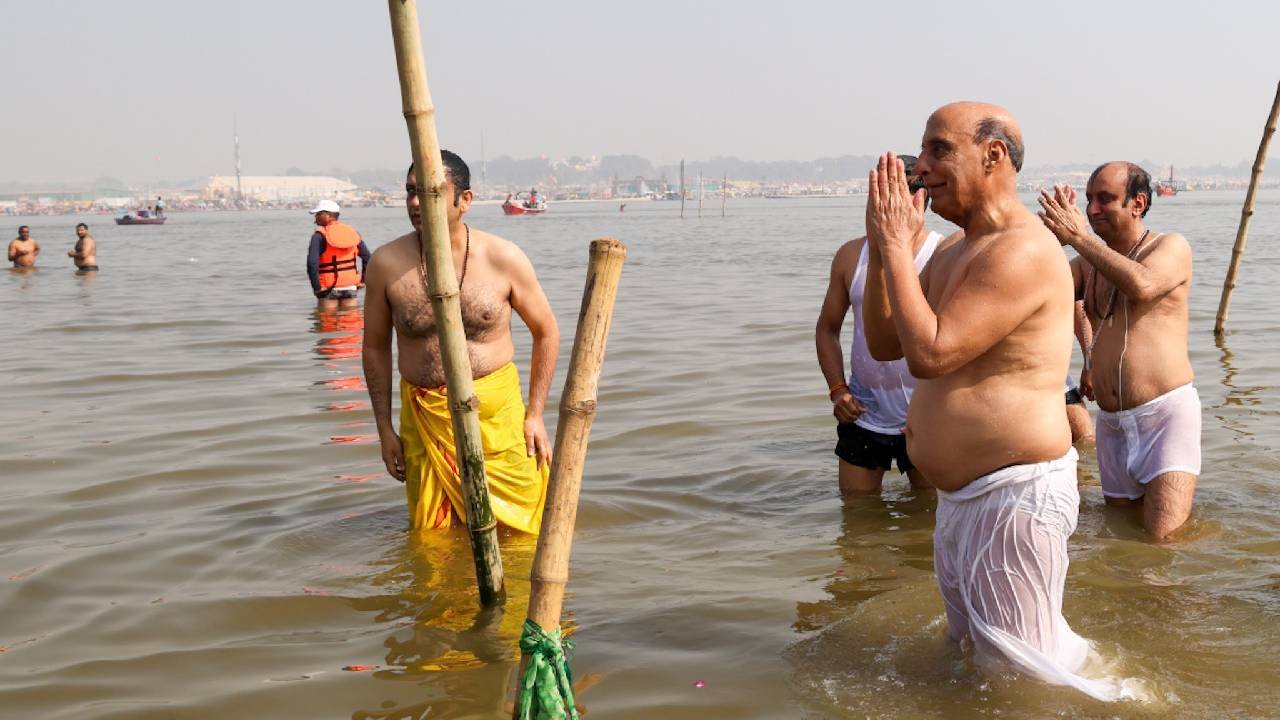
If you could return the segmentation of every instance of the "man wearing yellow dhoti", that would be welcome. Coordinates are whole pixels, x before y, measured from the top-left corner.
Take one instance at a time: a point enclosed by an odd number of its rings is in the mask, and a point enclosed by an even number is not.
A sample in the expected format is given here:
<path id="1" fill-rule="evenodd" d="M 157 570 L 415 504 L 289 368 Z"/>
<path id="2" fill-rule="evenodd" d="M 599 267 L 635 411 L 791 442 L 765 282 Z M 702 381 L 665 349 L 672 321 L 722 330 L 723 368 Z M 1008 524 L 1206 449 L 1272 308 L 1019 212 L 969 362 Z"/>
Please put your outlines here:
<path id="1" fill-rule="evenodd" d="M 442 150 L 447 179 L 446 202 L 454 266 L 459 274 L 460 301 L 479 410 L 486 472 L 493 512 L 500 523 L 528 533 L 539 532 L 552 449 L 542 417 L 558 353 L 559 333 L 555 317 L 527 256 L 512 242 L 469 227 L 462 219 L 472 203 L 469 168 L 456 154 Z M 466 521 L 433 310 L 426 293 L 418 231 L 421 213 L 411 167 L 406 186 L 408 214 L 415 230 L 375 250 L 366 274 L 365 325 L 363 348 L 364 371 L 387 471 L 405 484 L 411 528 L 441 528 Z M 510 326 L 512 309 L 518 313 L 532 334 L 528 407 L 522 401 Z M 391 421 L 391 340 L 394 328 L 401 379 L 401 427 L 398 435 Z"/>

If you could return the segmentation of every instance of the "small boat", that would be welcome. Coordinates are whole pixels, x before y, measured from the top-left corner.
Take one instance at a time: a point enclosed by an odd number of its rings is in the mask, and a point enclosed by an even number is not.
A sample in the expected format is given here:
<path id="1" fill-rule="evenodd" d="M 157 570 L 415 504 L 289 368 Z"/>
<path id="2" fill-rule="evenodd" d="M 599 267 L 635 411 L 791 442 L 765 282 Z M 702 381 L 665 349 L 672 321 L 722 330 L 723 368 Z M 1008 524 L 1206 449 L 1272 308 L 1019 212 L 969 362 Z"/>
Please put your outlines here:
<path id="1" fill-rule="evenodd" d="M 1157 182 L 1156 189 L 1156 195 L 1159 197 L 1168 197 L 1175 196 L 1180 190 L 1184 189 L 1182 185 L 1174 180 L 1173 167 L 1171 164 L 1170 171 L 1168 180 L 1162 180 Z"/>
<path id="2" fill-rule="evenodd" d="M 154 212 L 144 209 L 136 211 L 123 211 L 114 218 L 116 225 L 163 225 L 167 218 L 162 212 Z"/>
<path id="3" fill-rule="evenodd" d="M 536 215 L 545 213 L 547 209 L 546 200 L 535 192 L 528 193 L 522 192 L 516 195 L 509 193 L 501 206 L 505 215 Z"/>

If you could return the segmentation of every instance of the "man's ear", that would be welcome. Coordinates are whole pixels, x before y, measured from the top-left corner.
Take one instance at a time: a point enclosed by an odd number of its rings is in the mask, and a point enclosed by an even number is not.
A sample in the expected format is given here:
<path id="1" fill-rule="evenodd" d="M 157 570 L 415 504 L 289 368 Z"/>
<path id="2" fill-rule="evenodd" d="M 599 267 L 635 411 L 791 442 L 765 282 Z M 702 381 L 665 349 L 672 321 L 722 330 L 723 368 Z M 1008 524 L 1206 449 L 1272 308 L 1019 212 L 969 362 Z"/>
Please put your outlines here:
<path id="1" fill-rule="evenodd" d="M 1008 148 L 1002 140 L 996 139 L 992 139 L 988 141 L 984 156 L 984 166 L 987 171 L 991 171 L 998 167 L 1000 162 L 1008 157 Z"/>
<path id="2" fill-rule="evenodd" d="M 1150 206 L 1150 196 L 1144 192 L 1134 196 L 1132 203 L 1136 218 L 1141 218 Z"/>

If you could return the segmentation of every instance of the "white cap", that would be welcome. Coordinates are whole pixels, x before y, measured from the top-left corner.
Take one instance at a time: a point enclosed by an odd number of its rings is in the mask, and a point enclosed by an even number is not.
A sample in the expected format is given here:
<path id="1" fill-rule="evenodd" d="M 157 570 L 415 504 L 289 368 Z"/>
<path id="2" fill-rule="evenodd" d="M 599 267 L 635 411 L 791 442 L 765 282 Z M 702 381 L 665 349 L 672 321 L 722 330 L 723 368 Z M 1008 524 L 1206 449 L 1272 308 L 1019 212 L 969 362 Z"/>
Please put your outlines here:
<path id="1" fill-rule="evenodd" d="M 322 211 L 326 211 L 332 213 L 340 213 L 340 208 L 336 202 L 327 199 L 319 201 L 315 208 L 308 211 L 311 214 L 315 214 Z"/>

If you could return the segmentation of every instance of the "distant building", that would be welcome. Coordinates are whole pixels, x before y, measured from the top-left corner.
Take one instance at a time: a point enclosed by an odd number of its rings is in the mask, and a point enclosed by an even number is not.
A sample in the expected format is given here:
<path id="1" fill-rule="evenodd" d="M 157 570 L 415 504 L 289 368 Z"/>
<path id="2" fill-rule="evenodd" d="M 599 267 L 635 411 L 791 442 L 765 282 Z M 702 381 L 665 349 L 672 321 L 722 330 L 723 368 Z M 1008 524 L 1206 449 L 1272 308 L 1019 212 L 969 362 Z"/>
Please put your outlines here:
<path id="1" fill-rule="evenodd" d="M 335 178 L 324 176 L 241 176 L 240 187 L 246 200 L 262 202 L 276 202 L 307 201 L 338 196 L 356 190 L 355 184 Z M 202 192 L 206 198 L 235 198 L 237 185 L 236 176 L 212 176 Z"/>

